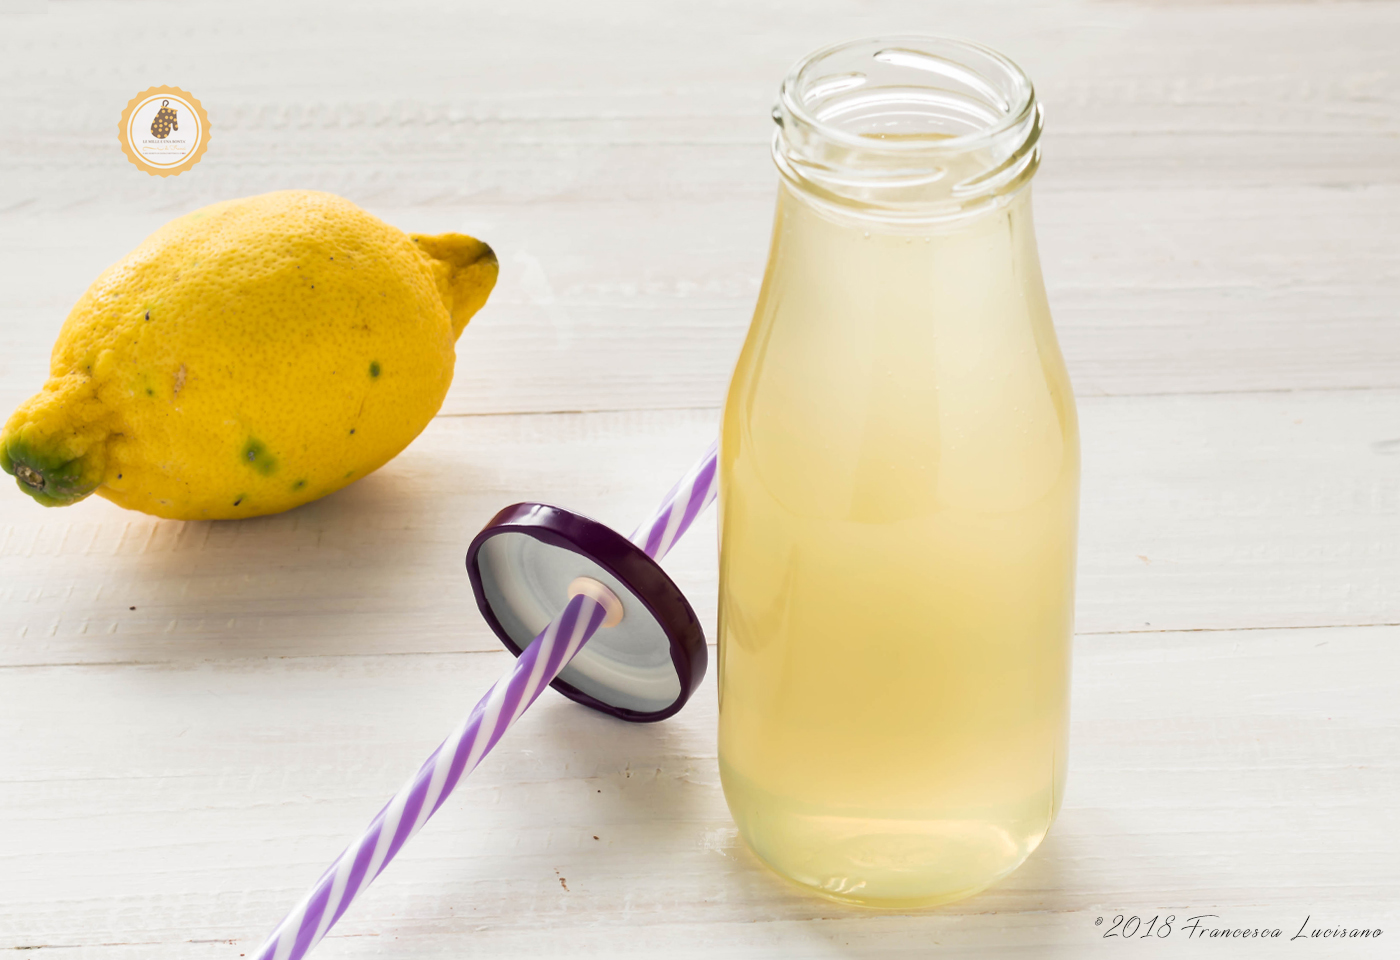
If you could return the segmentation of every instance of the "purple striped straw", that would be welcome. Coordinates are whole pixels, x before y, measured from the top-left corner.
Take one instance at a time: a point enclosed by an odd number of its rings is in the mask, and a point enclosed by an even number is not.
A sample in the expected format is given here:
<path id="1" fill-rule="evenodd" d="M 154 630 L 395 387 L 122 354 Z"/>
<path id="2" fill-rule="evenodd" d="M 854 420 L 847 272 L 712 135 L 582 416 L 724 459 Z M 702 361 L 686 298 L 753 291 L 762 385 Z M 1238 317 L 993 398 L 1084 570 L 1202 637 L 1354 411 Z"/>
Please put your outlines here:
<path id="1" fill-rule="evenodd" d="M 607 616 L 604 606 L 581 594 L 570 599 L 562 612 L 529 645 L 506 674 L 494 684 L 463 721 L 376 816 L 365 831 L 336 860 L 261 946 L 255 960 L 299 960 L 314 948 L 350 906 L 444 802 L 463 777 L 467 776 L 596 632 Z M 659 561 L 716 495 L 716 442 L 665 498 L 659 508 L 629 539 Z"/>
<path id="2" fill-rule="evenodd" d="M 628 539 L 654 559 L 659 560 L 666 555 L 674 544 L 688 529 L 698 515 L 714 500 L 717 493 L 717 469 L 718 439 L 711 443 L 706 452 L 669 492 L 655 512 L 633 532 Z"/>

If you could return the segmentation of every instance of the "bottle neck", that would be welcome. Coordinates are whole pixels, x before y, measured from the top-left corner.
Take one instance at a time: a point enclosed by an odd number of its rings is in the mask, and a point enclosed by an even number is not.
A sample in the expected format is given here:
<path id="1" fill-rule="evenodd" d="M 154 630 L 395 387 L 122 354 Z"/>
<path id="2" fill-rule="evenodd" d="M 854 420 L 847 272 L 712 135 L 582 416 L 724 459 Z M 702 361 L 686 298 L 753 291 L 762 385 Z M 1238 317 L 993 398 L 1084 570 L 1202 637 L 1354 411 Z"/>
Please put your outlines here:
<path id="1" fill-rule="evenodd" d="M 924 36 L 854 41 L 818 51 L 798 63 L 783 82 L 773 115 L 778 127 L 773 140 L 773 158 L 780 172 L 796 192 L 841 209 L 845 215 L 874 220 L 922 224 L 965 219 L 1005 205 L 1030 182 L 1038 166 L 1042 113 L 1029 78 L 1014 63 L 992 50 L 966 41 Z"/>

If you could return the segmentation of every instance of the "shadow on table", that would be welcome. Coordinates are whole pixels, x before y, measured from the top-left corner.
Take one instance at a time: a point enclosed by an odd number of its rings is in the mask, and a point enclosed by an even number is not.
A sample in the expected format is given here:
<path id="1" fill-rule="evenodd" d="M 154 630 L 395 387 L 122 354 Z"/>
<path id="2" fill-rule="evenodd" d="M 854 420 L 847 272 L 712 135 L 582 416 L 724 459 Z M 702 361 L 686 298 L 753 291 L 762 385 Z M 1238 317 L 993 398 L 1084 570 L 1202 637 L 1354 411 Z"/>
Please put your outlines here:
<path id="1" fill-rule="evenodd" d="M 1083 878 L 1074 865 L 1079 838 L 1073 830 L 1063 837 L 1053 834 L 1017 872 L 982 894 L 954 904 L 917 911 L 873 910 L 824 900 L 782 879 L 754 855 L 739 837 L 723 798 L 715 759 L 713 690 L 706 686 L 679 716 L 658 724 L 628 725 L 563 702 L 552 703 L 531 730 L 532 751 L 570 760 L 570 774 L 576 776 L 580 809 L 592 809 L 576 829 L 602 837 L 598 847 L 585 843 L 563 871 L 575 893 L 588 893 L 587 880 L 574 881 L 574 875 L 605 877 L 609 893 L 641 917 L 653 905 L 678 897 L 686 903 L 676 911 L 705 923 L 753 923 L 781 940 L 784 948 L 815 950 L 824 956 L 868 956 L 870 936 L 851 936 L 857 930 L 869 932 L 897 917 L 898 943 L 934 943 L 941 932 L 962 927 L 988 914 L 1003 914 L 1008 924 L 1026 926 L 1043 922 L 1015 917 L 1052 914 L 1080 908 L 1083 897 L 1068 888 Z M 570 812 L 556 828 L 564 835 L 574 827 Z M 580 916 L 598 905 L 577 899 Z"/>
<path id="2" fill-rule="evenodd" d="M 236 521 L 173 522 L 131 514 L 110 555 L 83 556 L 78 562 L 101 564 L 103 603 L 90 605 L 89 621 L 111 615 L 111 629 L 88 629 L 68 640 L 82 645 L 78 658 L 166 661 L 495 649 L 498 645 L 480 621 L 462 563 L 468 544 L 478 528 L 504 503 L 503 495 L 460 464 L 453 464 L 453 483 L 482 494 L 438 497 L 441 481 L 424 471 L 384 470 L 330 496 L 282 514 Z"/>

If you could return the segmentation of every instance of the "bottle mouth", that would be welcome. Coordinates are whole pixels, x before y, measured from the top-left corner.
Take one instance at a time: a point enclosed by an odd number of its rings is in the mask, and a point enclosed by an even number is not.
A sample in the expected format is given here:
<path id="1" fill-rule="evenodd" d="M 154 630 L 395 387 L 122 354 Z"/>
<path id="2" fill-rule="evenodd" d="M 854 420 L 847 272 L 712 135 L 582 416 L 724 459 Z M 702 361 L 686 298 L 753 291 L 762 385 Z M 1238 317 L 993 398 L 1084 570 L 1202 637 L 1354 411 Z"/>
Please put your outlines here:
<path id="1" fill-rule="evenodd" d="M 797 63 L 783 82 L 773 116 L 778 126 L 773 145 L 775 162 L 787 180 L 825 199 L 887 216 L 925 219 L 961 216 L 1004 201 L 1031 179 L 1038 165 L 1042 116 L 1030 79 L 1013 61 L 983 45 L 954 38 L 903 36 L 850 41 L 818 50 Z"/>

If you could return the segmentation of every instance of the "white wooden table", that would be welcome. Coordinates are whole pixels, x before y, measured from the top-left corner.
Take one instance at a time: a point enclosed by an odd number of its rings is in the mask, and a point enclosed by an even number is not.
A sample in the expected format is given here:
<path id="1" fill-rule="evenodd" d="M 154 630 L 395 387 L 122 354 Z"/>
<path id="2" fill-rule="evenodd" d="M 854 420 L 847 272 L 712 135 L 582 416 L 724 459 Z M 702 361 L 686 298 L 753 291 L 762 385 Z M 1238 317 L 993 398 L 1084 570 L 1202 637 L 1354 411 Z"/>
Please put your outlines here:
<path id="1" fill-rule="evenodd" d="M 767 153 L 768 109 L 787 65 L 820 43 L 879 32 L 950 32 L 1005 49 L 1036 78 L 1050 121 L 1036 197 L 1045 274 L 1082 409 L 1085 475 L 1071 777 L 1063 814 L 1043 848 L 1009 880 L 967 902 L 911 916 L 864 913 L 804 896 L 769 874 L 737 840 L 716 777 L 713 677 L 681 716 L 656 726 L 622 726 L 549 693 L 322 944 L 317 957 L 767 957 L 1400 956 L 1400 65 L 1400 3 L 946 2 L 369 5 L 283 2 L 217 8 L 166 3 L 6 4 L 0 20 L 0 416 L 39 387 L 60 321 L 94 276 L 167 218 L 210 201 L 291 186 L 335 190 L 407 230 L 476 232 L 501 253 L 501 286 L 460 342 L 457 379 L 441 415 L 400 459 L 344 492 L 287 515 L 232 524 L 158 521 L 94 499 L 53 512 L 0 488 L 0 957 L 234 958 L 248 953 L 509 661 L 477 616 L 461 563 L 467 540 L 498 507 L 522 499 L 554 500 L 622 526 L 638 518 L 711 437 L 764 265 L 775 178 Z M 191 90 L 208 108 L 214 139 L 202 164 L 176 179 L 149 178 L 128 164 L 115 139 L 120 109 L 141 89 L 166 82 Z M 1190 942 L 1180 928 L 1201 913 L 1216 927 L 1381 927 L 1379 941 Z M 703 526 L 666 563 L 713 629 L 715 545 Z M 1173 936 L 1135 946 L 1103 937 L 1115 914 L 1177 917 Z"/>

